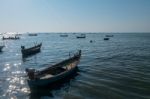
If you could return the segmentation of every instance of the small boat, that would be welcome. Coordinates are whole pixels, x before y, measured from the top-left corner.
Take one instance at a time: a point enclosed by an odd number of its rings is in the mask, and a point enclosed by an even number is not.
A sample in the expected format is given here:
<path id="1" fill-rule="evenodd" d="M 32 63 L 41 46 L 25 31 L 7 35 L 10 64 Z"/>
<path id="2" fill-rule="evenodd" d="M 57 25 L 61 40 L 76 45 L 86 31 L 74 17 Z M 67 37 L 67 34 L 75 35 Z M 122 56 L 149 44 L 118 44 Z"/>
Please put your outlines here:
<path id="1" fill-rule="evenodd" d="M 3 40 L 17 40 L 21 38 L 16 36 L 14 37 L 7 37 L 7 38 L 3 36 L 2 39 Z"/>
<path id="2" fill-rule="evenodd" d="M 94 42 L 92 41 L 94 40 L 90 40 L 90 43 Z"/>
<path id="3" fill-rule="evenodd" d="M 76 36 L 76 38 L 86 38 L 86 35 L 85 34 L 81 34 L 81 35 Z"/>
<path id="4" fill-rule="evenodd" d="M 72 74 L 76 73 L 78 63 L 79 63 L 81 55 L 81 50 L 80 50 L 75 54 L 73 55 L 75 56 L 70 57 L 67 59 L 58 63 L 53 65 L 41 70 L 30 69 L 28 68 L 27 67 L 26 72 L 28 76 L 28 77 L 27 81 L 30 88 L 31 89 L 37 88 L 40 87 L 49 86 L 55 83 L 59 83 L 58 82 L 63 80 L 69 76 L 74 75 Z"/>
<path id="5" fill-rule="evenodd" d="M 37 36 L 37 34 L 33 33 L 29 34 L 27 35 L 29 36 Z"/>
<path id="6" fill-rule="evenodd" d="M 30 48 L 25 48 L 25 46 L 21 46 L 21 50 L 22 54 L 23 57 L 27 57 L 27 56 L 35 54 L 39 52 L 40 52 L 40 51 L 42 44 L 42 43 L 39 44 L 34 46 Z"/>
<path id="7" fill-rule="evenodd" d="M 66 34 L 61 34 L 60 37 L 68 37 L 68 35 Z"/>
<path id="8" fill-rule="evenodd" d="M 105 37 L 113 37 L 115 35 L 105 35 Z"/>
<path id="9" fill-rule="evenodd" d="M 21 36 L 23 34 L 18 33 L 14 36 Z"/>
<path id="10" fill-rule="evenodd" d="M 0 48 L 0 52 L 2 52 L 2 50 L 4 47 L 4 45 L 1 45 Z"/>
<path id="11" fill-rule="evenodd" d="M 104 38 L 104 40 L 109 40 L 108 36 L 107 38 Z"/>

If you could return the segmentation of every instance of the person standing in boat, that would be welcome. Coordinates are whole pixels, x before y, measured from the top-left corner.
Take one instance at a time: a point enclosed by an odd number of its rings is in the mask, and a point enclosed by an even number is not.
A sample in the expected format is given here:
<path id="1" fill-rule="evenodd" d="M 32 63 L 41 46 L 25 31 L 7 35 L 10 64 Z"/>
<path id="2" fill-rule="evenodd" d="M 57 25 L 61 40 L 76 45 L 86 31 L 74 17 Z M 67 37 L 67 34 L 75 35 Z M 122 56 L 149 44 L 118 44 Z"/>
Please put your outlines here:
<path id="1" fill-rule="evenodd" d="M 24 71 L 26 71 L 29 78 L 29 79 L 34 80 L 35 78 L 35 69 L 30 69 L 26 68 L 26 70 Z"/>
<path id="2" fill-rule="evenodd" d="M 25 46 L 21 46 L 22 49 L 25 49 Z"/>

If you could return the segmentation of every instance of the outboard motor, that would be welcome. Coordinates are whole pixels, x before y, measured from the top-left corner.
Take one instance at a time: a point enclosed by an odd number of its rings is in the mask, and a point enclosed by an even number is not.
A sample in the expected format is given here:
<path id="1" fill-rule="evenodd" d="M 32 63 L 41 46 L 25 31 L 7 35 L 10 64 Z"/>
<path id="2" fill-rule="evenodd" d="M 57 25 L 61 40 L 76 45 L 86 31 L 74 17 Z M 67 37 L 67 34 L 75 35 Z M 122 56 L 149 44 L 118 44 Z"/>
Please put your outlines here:
<path id="1" fill-rule="evenodd" d="M 24 71 L 26 71 L 29 78 L 29 79 L 34 80 L 35 78 L 35 74 L 34 76 L 35 72 L 35 69 L 30 68 L 26 68 L 26 70 Z"/>

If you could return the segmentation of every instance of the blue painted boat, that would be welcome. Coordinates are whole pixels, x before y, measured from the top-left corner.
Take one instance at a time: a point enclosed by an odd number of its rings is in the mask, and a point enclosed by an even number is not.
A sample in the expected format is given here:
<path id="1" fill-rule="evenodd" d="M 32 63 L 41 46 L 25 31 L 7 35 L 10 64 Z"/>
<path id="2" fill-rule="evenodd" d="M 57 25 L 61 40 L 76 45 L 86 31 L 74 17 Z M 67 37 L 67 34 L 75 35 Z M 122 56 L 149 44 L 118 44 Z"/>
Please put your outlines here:
<path id="1" fill-rule="evenodd" d="M 39 52 L 40 52 L 40 51 L 42 44 L 42 43 L 39 44 L 34 46 L 30 48 L 26 48 L 23 46 L 21 46 L 21 50 L 22 54 L 23 57 L 27 57 L 27 56 L 35 54 Z"/>
<path id="2" fill-rule="evenodd" d="M 28 84 L 31 89 L 33 88 L 42 87 L 53 84 L 53 83 L 58 82 L 64 79 L 69 76 L 74 74 L 76 72 L 78 63 L 79 63 L 81 55 L 81 50 L 78 51 L 80 52 L 78 52 L 71 57 L 65 60 L 53 65 L 46 68 L 42 70 L 28 69 L 27 67 L 26 71 L 28 76 L 28 81 L 27 79 Z"/>

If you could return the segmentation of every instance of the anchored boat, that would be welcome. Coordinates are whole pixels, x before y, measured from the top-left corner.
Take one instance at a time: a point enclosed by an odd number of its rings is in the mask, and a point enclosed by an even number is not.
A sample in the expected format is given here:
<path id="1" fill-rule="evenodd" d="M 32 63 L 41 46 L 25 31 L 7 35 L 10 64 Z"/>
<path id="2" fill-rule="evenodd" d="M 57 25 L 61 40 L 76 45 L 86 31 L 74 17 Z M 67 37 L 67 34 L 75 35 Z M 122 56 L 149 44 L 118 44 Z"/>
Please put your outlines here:
<path id="1" fill-rule="evenodd" d="M 105 40 L 109 40 L 109 38 L 107 37 L 105 38 L 103 39 Z"/>
<path id="2" fill-rule="evenodd" d="M 30 48 L 25 48 L 25 46 L 21 46 L 21 50 L 22 54 L 23 57 L 27 57 L 27 56 L 35 54 L 39 52 L 40 52 L 40 51 L 42 44 L 42 43 L 39 44 L 34 46 Z"/>
<path id="3" fill-rule="evenodd" d="M 81 34 L 81 35 L 76 36 L 76 38 L 86 38 L 86 35 L 85 34 Z"/>
<path id="4" fill-rule="evenodd" d="M 73 54 L 75 55 L 65 60 L 53 65 L 46 68 L 42 70 L 38 70 L 32 69 L 27 68 L 26 70 L 28 77 L 28 84 L 31 89 L 37 87 L 35 88 L 40 87 L 41 87 L 49 85 L 60 81 L 65 79 L 67 77 L 74 74 L 76 72 L 78 63 L 79 63 L 81 55 L 81 50 L 80 50 L 75 54 Z"/>
<path id="5" fill-rule="evenodd" d="M 16 36 L 14 37 L 4 37 L 3 35 L 2 40 L 17 40 L 21 38 Z"/>

